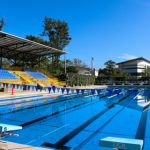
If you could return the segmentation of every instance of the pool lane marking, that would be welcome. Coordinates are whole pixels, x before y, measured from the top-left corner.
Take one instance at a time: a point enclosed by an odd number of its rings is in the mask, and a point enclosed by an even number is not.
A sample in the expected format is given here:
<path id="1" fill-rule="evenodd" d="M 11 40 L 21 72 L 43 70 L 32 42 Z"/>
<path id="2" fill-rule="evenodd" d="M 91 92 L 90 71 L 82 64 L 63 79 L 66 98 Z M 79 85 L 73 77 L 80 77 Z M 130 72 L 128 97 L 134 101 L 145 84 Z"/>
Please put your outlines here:
<path id="1" fill-rule="evenodd" d="M 62 110 L 58 112 L 56 112 L 52 114 L 44 116 L 40 118 L 38 118 L 34 120 L 30 121 L 20 125 L 20 126 L 25 127 L 29 125 L 30 125 L 30 126 L 35 124 L 36 123 L 40 123 L 42 121 L 43 122 L 44 121 L 48 121 L 44 119 L 48 119 L 46 118 L 52 119 L 48 117 L 51 117 L 53 116 L 56 117 L 55 115 L 58 114 L 63 115 L 65 114 L 59 114 L 66 111 L 64 110 L 66 109 Z M 78 106 L 82 106 L 83 105 L 91 102 L 91 100 L 89 100 L 89 101 L 81 103 L 77 105 L 73 106 L 72 107 L 67 109 L 68 110 L 69 110 Z M 76 110 L 80 109 L 82 108 L 78 108 L 71 111 L 65 113 L 69 113 Z M 89 105 L 85 105 L 84 107 L 91 105 L 90 103 Z M 100 102 L 98 101 L 94 103 L 93 104 Z"/>
<path id="2" fill-rule="evenodd" d="M 53 119 L 48 117 L 53 117 L 51 116 L 55 117 L 55 115 L 59 113 L 59 114 L 60 115 L 58 116 L 63 115 L 65 114 L 60 114 L 60 113 L 65 111 L 63 109 L 62 111 L 54 113 L 54 114 L 49 115 L 36 119 L 29 122 L 24 123 L 19 126 L 22 126 L 26 128 L 34 125 L 35 124 L 41 123 L 41 121 L 44 122 L 42 121 L 46 121 L 50 119 Z M 92 104 L 84 105 L 85 104 L 90 102 L 92 101 L 88 101 L 88 102 L 81 103 L 81 104 L 75 106 L 82 106 L 83 104 L 83 107 L 82 108 L 85 107 L 89 106 L 90 105 Z M 65 112 L 67 113 L 69 113 L 76 110 L 81 109 L 81 108 L 78 108 L 77 109 L 69 111 L 70 112 Z M 98 98 L 103 98 L 108 96 L 109 95 L 105 95 Z M 74 108 L 74 106 L 68 109 L 66 110 L 69 110 L 73 108 Z M 82 98 L 82 95 L 79 97 L 77 98 Z M 94 103 L 93 104 L 100 102 L 98 101 Z M 89 97 L 93 96 L 91 95 L 87 96 Z M 8 120 L 10 119 L 5 119 Z M 13 131 L 16 132 L 18 131 Z M 36 105 L 35 107 L 37 107 Z"/>
<path id="3" fill-rule="evenodd" d="M 42 118 L 44 121 L 47 121 L 45 120 L 46 118 L 54 116 L 55 117 L 54 115 L 65 111 L 63 110 L 50 115 L 48 115 L 31 121 L 32 121 L 21 124 L 20 126 L 25 126 L 26 127 L 28 125 L 28 123 L 31 124 L 35 122 L 36 123 L 36 121 L 41 120 L 42 121 Z M 91 102 L 91 100 L 88 101 L 87 102 L 83 102 L 84 103 L 78 104 L 78 105 L 75 105 L 77 107 L 77 106 L 80 106 L 86 104 L 86 103 L 90 103 Z M 74 106 L 66 110 L 69 110 L 75 107 Z M 68 113 L 76 110 L 73 110 L 65 113 Z M 12 119 L 5 119 L 5 120 L 12 120 Z M 100 101 L 95 102 L 93 104 L 94 104 Z M 18 120 L 13 120 L 13 121 L 18 121 Z M 85 105 L 84 107 L 89 105 Z M 64 114 L 60 114 L 60 115 L 64 115 Z M 80 109 L 80 108 L 77 108 L 76 111 L 77 109 Z M 19 122 L 22 122 L 22 121 L 19 121 Z M 93 99 L 92 101 L 94 101 Z M 14 132 L 16 132 L 15 130 Z M 51 118 L 48 118 L 51 119 Z M 30 126 L 32 126 L 30 125 Z M 90 96 L 89 96 L 90 97 Z M 81 97 L 80 98 L 81 98 Z M 97 100 L 97 99 L 96 99 Z M 90 104 L 89 104 L 90 105 Z M 83 108 L 83 107 L 82 107 Z M 38 123 L 38 122 L 37 122 Z M 40 122 L 39 122 L 40 123 Z M 26 124 L 27 124 L 27 125 Z"/>
<path id="4" fill-rule="evenodd" d="M 58 130 L 63 128 L 69 125 L 70 124 L 66 124 L 66 125 L 60 127 L 44 135 L 38 138 L 27 143 L 25 144 L 29 144 L 35 141 L 40 139 L 41 138 L 46 136 L 56 131 L 58 131 Z"/>
<path id="5" fill-rule="evenodd" d="M 33 124 L 41 123 L 41 121 L 44 122 L 42 121 L 46 121 L 53 118 L 48 118 L 53 116 L 56 117 L 54 115 L 65 111 L 63 109 L 62 111 L 54 113 L 54 114 L 49 115 L 36 119 L 29 122 L 24 123 L 19 126 L 27 127 L 26 128 L 35 125 Z M 85 104 L 91 102 L 89 101 L 87 102 L 82 103 L 78 105 L 75 106 L 79 106 L 83 105 L 82 109 L 84 107 L 86 107 L 90 105 L 92 104 L 84 105 Z M 70 112 L 65 112 L 68 113 L 69 113 L 76 110 L 80 109 L 82 108 L 77 108 L 77 109 L 69 111 Z M 98 98 L 103 98 L 108 96 L 109 95 L 105 95 Z M 73 108 L 74 108 L 74 106 L 68 109 L 66 110 L 69 110 Z M 76 97 L 78 98 L 82 98 L 82 94 L 80 97 Z M 90 95 L 87 97 L 91 97 L 93 95 Z M 94 103 L 93 104 L 100 102 L 98 101 Z M 61 115 L 65 115 L 63 114 L 59 114 L 59 116 Z M 48 104 L 44 104 L 41 106 L 46 105 Z M 34 107 L 39 107 L 37 106 L 36 106 Z M 5 120 L 10 120 L 8 119 L 7 119 Z M 13 132 L 18 132 L 16 131 L 15 131 Z M 29 108 L 25 109 L 26 110 Z M 53 103 L 55 103 L 54 101 Z"/>
<path id="6" fill-rule="evenodd" d="M 46 121 L 53 118 L 48 118 L 53 116 L 56 117 L 55 115 L 57 114 L 61 115 L 60 116 L 65 114 L 64 112 L 63 114 L 59 114 L 66 111 L 64 110 L 60 110 L 62 111 L 56 112 L 53 114 L 47 115 L 40 118 L 38 118 L 34 120 L 21 124 L 20 126 L 25 127 L 30 126 L 28 127 L 35 125 L 33 124 L 41 123 L 41 121 L 44 122 L 42 121 Z M 82 104 L 79 104 L 67 109 L 68 110 L 69 110 L 78 106 L 83 106 L 82 105 L 84 106 L 82 108 L 85 107 L 89 106 L 90 105 L 92 104 L 86 105 L 83 104 L 86 104 L 91 102 L 91 100 L 89 100 L 89 101 L 81 103 Z M 69 113 L 75 111 L 79 109 L 82 109 L 80 108 L 82 107 L 75 109 L 65 113 L 67 113 Z M 94 103 L 93 104 L 100 102 L 100 101 L 97 100 L 99 99 L 95 99 L 98 101 Z M 105 97 L 107 96 L 103 96 L 101 98 Z M 91 97 L 90 95 L 89 97 Z"/>
<path id="7" fill-rule="evenodd" d="M 76 147 L 75 146 L 74 150 L 79 150 L 80 149 L 87 143 L 95 136 L 108 124 L 117 116 L 120 112 L 133 102 L 135 99 L 139 94 L 138 94 L 127 104 L 119 111 L 112 117 L 104 124 L 92 134 L 81 143 Z"/>
<path id="8" fill-rule="evenodd" d="M 50 114 L 52 115 L 49 115 L 36 119 L 29 122 L 24 123 L 19 126 L 23 126 L 24 128 L 22 129 L 33 126 L 34 125 L 42 122 L 45 121 L 52 119 L 55 117 L 56 117 L 55 114 Z M 77 106 L 82 106 L 83 104 L 83 107 L 79 107 L 81 108 L 77 107 L 76 109 L 66 112 L 67 113 L 69 113 L 77 110 L 91 105 L 92 104 L 84 105 L 84 104 L 92 102 L 91 101 L 90 99 L 88 102 L 85 102 L 78 105 Z M 61 112 L 65 112 L 65 110 L 61 110 L 63 111 L 57 112 L 55 113 L 58 114 L 59 112 L 59 115 L 57 115 L 57 117 L 65 114 L 63 113 L 64 114 L 60 114 Z M 99 102 L 101 102 L 97 100 L 99 99 L 96 99 L 97 101 L 93 103 L 94 104 Z M 69 110 L 76 107 L 73 107 L 75 106 L 72 107 L 66 110 Z M 99 98 L 103 98 L 109 95 L 106 95 Z M 13 131 L 15 133 L 18 131 Z M 91 97 L 91 96 L 92 95 L 88 96 Z M 91 100 L 93 101 L 95 100 Z M 8 118 L 7 120 L 9 120 Z M 53 118 L 52 117 L 53 115 Z"/>
<path id="9" fill-rule="evenodd" d="M 80 132 L 89 125 L 105 113 L 110 109 L 120 102 L 121 101 L 128 97 L 130 95 L 126 96 L 119 100 L 115 103 L 101 111 L 97 114 L 88 120 L 72 131 L 66 135 L 54 144 L 46 142 L 41 145 L 43 146 L 51 147 L 53 148 L 62 149 L 64 144 L 66 143 Z"/>
<path id="10" fill-rule="evenodd" d="M 49 103 L 42 104 L 40 105 L 29 107 L 24 109 L 20 109 L 15 111 L 8 112 L 3 114 L 0 114 L 1 115 L 3 115 L 16 112 L 21 111 L 25 111 L 29 109 L 31 109 L 37 107 L 44 106 L 45 105 L 52 104 L 65 101 L 67 100 L 71 100 L 72 99 L 71 96 L 68 98 L 70 99 L 64 99 L 56 101 L 54 101 L 53 100 L 57 99 L 56 98 L 57 97 L 62 96 L 64 97 L 63 98 L 68 96 L 69 95 L 71 95 L 76 96 L 74 95 L 78 96 L 73 98 L 78 98 L 87 96 L 91 97 L 90 96 L 94 96 L 92 95 L 90 94 L 88 95 L 88 93 L 86 93 L 87 95 L 78 94 L 80 95 L 73 94 L 69 94 L 64 96 L 65 95 L 61 95 L 54 97 L 54 98 L 50 97 L 49 98 L 51 101 L 49 101 Z M 27 103 L 34 102 L 32 103 L 37 102 L 40 100 L 36 100 L 37 101 L 34 100 L 32 101 L 28 101 L 24 102 Z M 10 104 L 8 105 L 1 105 L 0 107 L 6 107 L 10 105 L 12 104 Z M 102 98 L 110 95 L 105 95 L 103 96 L 99 98 Z M 16 103 L 13 105 L 19 104 L 21 103 Z M 95 94 L 94 97 L 95 96 L 99 96 Z M 41 100 L 41 101 L 45 101 L 43 100 Z"/>
<path id="11" fill-rule="evenodd" d="M 116 94 L 114 95 L 107 98 L 110 98 L 118 95 Z M 118 93 L 121 94 L 123 94 L 123 92 Z"/>
<path id="12" fill-rule="evenodd" d="M 145 104 L 145 105 L 143 109 L 143 110 L 139 124 L 136 134 L 135 139 L 139 139 L 144 141 L 142 142 L 144 143 L 146 128 L 147 119 L 148 115 L 148 111 L 150 103 L 150 102 L 146 103 Z M 141 149 L 144 149 L 144 144 L 143 144 L 143 148 Z"/>
<path id="13" fill-rule="evenodd" d="M 25 111 L 29 109 L 31 109 L 36 107 L 44 106 L 44 105 L 49 105 L 49 104 L 59 103 L 59 102 L 63 102 L 67 100 L 73 100 L 71 97 L 69 99 L 63 99 L 63 100 L 53 101 L 53 100 L 55 100 L 56 98 L 53 99 L 50 99 L 51 101 L 49 101 L 49 103 L 41 104 L 42 105 L 32 106 L 32 107 L 29 107 L 24 109 L 20 109 L 15 111 L 7 112 L 7 113 L 0 114 L 0 115 L 10 114 L 10 113 L 18 112 L 18 111 Z M 84 94 L 83 96 L 81 95 L 80 97 L 74 97 L 74 98 L 81 98 L 85 96 Z M 30 103 L 30 102 L 33 102 L 34 103 L 34 101 L 28 101 L 26 103 Z M 2 107 L 7 107 L 7 105 L 2 106 Z M 36 100 L 37 103 L 39 100 Z M 17 103 L 13 104 L 16 105 Z M 11 106 L 11 104 L 9 104 Z M 41 100 L 44 101 L 44 100 Z M 25 103 L 22 103 L 25 104 Z M 90 95 L 91 96 L 91 95 Z M 52 102 L 53 101 L 53 102 Z M 1 107 L 1 106 L 0 106 Z M 0 109 L 1 109 L 1 108 Z"/>

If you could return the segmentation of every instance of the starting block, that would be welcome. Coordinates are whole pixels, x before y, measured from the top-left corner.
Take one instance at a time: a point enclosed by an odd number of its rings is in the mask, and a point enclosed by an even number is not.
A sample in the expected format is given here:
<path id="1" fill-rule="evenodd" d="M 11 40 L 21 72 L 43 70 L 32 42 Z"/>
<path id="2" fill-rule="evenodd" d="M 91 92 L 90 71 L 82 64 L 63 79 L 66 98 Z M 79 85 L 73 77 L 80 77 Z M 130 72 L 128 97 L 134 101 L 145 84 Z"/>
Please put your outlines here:
<path id="1" fill-rule="evenodd" d="M 122 138 L 111 137 L 107 137 L 102 139 L 99 141 L 99 146 L 102 147 L 106 147 L 115 149 L 124 150 L 142 150 L 143 144 L 143 140 L 132 139 Z"/>
<path id="2" fill-rule="evenodd" d="M 23 128 L 20 126 L 11 125 L 7 124 L 0 124 L 0 139 L 3 138 L 7 137 L 11 135 L 16 136 L 20 136 L 17 134 L 8 133 L 8 131 L 19 130 Z"/>

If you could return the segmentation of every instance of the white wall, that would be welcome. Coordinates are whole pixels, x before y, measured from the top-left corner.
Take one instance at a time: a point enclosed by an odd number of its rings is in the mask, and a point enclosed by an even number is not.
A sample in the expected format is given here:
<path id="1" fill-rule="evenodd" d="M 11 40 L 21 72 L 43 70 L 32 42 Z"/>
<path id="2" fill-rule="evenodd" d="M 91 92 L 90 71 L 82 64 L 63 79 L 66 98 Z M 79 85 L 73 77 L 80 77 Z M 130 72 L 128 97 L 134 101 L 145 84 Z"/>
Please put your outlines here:
<path id="1" fill-rule="evenodd" d="M 95 69 L 95 67 L 92 71 L 91 69 L 91 73 L 92 75 L 97 77 L 98 75 L 98 73 L 99 69 Z"/>
<path id="2" fill-rule="evenodd" d="M 147 66 L 150 67 L 150 63 L 148 61 L 144 60 L 133 60 L 133 61 L 122 63 L 124 64 L 119 64 L 119 68 L 123 70 L 124 73 L 142 73 L 143 69 L 147 68 Z M 132 68 L 134 69 L 129 69 Z"/>

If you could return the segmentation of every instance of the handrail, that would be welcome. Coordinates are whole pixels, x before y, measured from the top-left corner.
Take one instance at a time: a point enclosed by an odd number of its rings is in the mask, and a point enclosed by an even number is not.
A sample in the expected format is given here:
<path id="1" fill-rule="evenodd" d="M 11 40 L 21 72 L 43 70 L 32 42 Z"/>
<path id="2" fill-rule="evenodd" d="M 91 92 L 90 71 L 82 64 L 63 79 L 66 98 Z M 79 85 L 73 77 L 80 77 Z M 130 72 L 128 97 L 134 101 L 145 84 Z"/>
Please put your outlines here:
<path id="1" fill-rule="evenodd" d="M 35 68 L 24 67 L 24 70 L 29 70 L 38 71 L 45 75 L 55 83 L 59 85 L 63 85 L 62 86 L 66 85 L 66 81 L 62 81 L 57 78 L 48 72 L 43 69 L 39 69 Z M 22 71 L 22 67 L 14 66 L 3 66 L 1 67 L 6 69 L 6 70 L 21 71 Z"/>
<path id="2" fill-rule="evenodd" d="M 27 82 L 30 83 L 34 83 L 29 79 L 27 78 L 18 71 L 13 71 Z"/>

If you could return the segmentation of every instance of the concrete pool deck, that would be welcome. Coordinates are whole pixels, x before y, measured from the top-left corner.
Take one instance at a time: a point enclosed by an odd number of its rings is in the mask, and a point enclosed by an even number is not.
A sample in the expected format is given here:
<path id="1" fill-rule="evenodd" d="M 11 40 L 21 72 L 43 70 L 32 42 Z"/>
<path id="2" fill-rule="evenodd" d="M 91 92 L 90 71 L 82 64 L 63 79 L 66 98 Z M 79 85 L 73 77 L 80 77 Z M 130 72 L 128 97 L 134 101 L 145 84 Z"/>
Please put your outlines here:
<path id="1" fill-rule="evenodd" d="M 15 98 L 20 98 L 32 96 L 45 95 L 53 96 L 62 95 L 61 89 L 58 93 L 57 89 L 54 94 L 53 90 L 51 90 L 50 95 L 47 89 L 45 93 L 45 90 L 42 90 L 41 93 L 39 89 L 38 91 L 33 90 L 35 91 L 29 90 L 30 91 L 26 90 L 24 91 L 14 91 L 13 96 L 11 92 L 0 92 L 0 100 Z M 111 86 L 126 87 L 126 86 L 133 87 L 150 87 L 149 85 L 142 85 L 144 86 L 139 85 L 133 86 L 135 85 L 92 85 L 90 86 L 77 86 L 71 87 L 67 86 L 69 87 L 65 87 L 63 88 L 78 89 L 87 89 L 102 88 L 108 88 L 106 87 L 110 86 L 113 87 Z M 66 92 L 63 93 L 66 94 Z"/>
<path id="2" fill-rule="evenodd" d="M 32 96 L 45 95 L 50 93 L 43 91 L 42 92 L 38 91 L 37 92 L 31 91 L 22 91 L 18 92 L 20 91 L 15 91 L 13 94 L 13 96 L 11 92 L 0 92 L 0 99 L 5 99 L 16 98 L 27 97 Z"/>
<path id="3" fill-rule="evenodd" d="M 49 150 L 46 148 L 43 148 L 37 147 L 26 145 L 16 143 L 4 141 L 0 140 L 0 150 L 19 150 L 17 149 L 25 150 Z M 48 149 L 51 150 L 53 149 Z"/>
<path id="4" fill-rule="evenodd" d="M 35 90 L 33 91 L 29 90 L 29 91 L 27 90 L 25 91 L 14 91 L 13 94 L 13 96 L 11 92 L 0 92 L 0 97 L 1 101 L 3 99 L 15 98 L 26 97 L 32 96 L 45 95 L 49 95 L 49 96 L 53 95 L 51 96 L 56 95 L 60 95 L 58 94 L 62 95 L 61 89 L 58 93 L 56 89 L 56 91 L 55 94 L 51 89 L 50 95 L 47 89 L 46 93 L 45 90 L 42 90 L 40 93 L 40 90 L 36 91 Z M 108 86 L 102 85 L 93 85 L 89 86 L 79 86 L 71 87 L 67 87 L 65 88 L 76 89 L 91 89 L 95 88 L 102 87 L 106 88 Z"/>

